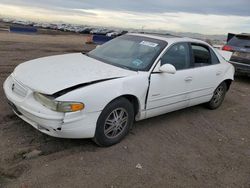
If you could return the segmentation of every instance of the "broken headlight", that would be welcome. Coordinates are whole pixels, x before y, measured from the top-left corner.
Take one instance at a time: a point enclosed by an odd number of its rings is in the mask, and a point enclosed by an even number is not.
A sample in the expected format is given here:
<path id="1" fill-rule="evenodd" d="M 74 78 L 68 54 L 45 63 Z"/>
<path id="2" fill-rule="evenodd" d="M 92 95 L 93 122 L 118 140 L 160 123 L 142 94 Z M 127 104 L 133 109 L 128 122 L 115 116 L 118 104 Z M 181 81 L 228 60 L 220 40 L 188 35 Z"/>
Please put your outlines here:
<path id="1" fill-rule="evenodd" d="M 79 111 L 84 109 L 84 104 L 80 102 L 62 101 L 56 101 L 53 97 L 36 92 L 34 94 L 34 98 L 40 103 L 44 106 L 54 111 L 61 112 L 72 112 Z"/>

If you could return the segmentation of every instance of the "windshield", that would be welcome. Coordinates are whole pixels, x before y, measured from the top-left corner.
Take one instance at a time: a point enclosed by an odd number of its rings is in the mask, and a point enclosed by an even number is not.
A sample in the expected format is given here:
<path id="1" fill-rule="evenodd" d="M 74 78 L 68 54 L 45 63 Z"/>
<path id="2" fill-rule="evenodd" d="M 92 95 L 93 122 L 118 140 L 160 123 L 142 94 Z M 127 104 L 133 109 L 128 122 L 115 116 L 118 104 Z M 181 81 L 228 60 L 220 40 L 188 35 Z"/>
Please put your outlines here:
<path id="1" fill-rule="evenodd" d="M 137 71 L 148 71 L 157 57 L 167 44 L 167 42 L 160 40 L 145 37 L 129 35 L 125 35 L 120 37 L 119 37 L 108 42 L 88 53 L 89 56 L 96 59 L 104 62 L 110 64 L 124 68 Z"/>

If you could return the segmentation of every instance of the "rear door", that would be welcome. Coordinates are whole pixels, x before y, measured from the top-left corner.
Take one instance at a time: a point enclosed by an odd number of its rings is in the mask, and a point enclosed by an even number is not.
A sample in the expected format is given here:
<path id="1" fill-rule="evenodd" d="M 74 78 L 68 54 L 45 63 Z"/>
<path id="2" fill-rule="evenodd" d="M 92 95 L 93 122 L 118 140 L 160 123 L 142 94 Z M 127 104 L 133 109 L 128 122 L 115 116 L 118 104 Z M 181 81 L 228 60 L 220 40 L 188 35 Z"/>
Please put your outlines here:
<path id="1" fill-rule="evenodd" d="M 190 43 L 190 49 L 192 56 L 192 75 L 190 83 L 190 89 L 189 96 L 190 100 L 189 102 L 189 106 L 191 106 L 209 101 L 211 98 L 215 89 L 219 84 L 219 83 L 223 76 L 223 66 L 219 61 L 214 51 L 208 46 L 204 44 L 194 43 Z"/>

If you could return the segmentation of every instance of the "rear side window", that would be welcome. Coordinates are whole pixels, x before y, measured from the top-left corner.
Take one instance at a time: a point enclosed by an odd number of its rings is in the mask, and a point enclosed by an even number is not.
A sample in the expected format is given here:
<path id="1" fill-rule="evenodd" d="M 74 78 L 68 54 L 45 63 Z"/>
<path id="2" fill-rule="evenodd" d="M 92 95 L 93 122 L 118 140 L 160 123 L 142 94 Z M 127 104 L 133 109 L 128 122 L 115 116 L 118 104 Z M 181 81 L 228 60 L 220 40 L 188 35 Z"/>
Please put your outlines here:
<path id="1" fill-rule="evenodd" d="M 192 54 L 193 52 L 193 57 L 194 67 L 199 67 L 204 66 L 211 65 L 211 61 L 210 50 L 206 47 L 202 45 L 196 44 L 191 44 Z"/>
<path id="2" fill-rule="evenodd" d="M 219 64 L 220 62 L 217 56 L 213 50 L 211 49 L 210 48 L 211 58 L 212 64 Z"/>
<path id="3" fill-rule="evenodd" d="M 250 36 L 235 36 L 230 40 L 228 41 L 228 45 L 233 46 L 241 47 L 250 48 Z"/>

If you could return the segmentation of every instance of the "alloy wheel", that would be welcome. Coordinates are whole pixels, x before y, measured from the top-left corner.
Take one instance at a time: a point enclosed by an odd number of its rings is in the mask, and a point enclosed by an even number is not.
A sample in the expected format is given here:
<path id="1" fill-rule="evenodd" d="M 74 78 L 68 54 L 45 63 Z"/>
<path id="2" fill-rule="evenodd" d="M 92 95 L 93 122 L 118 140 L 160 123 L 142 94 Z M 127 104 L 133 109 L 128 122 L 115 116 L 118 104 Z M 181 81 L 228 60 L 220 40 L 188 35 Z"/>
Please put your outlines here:
<path id="1" fill-rule="evenodd" d="M 104 133 L 107 138 L 114 138 L 119 136 L 124 130 L 128 123 L 128 115 L 127 111 L 123 108 L 116 108 L 109 114 L 105 121 L 104 128 Z"/>

